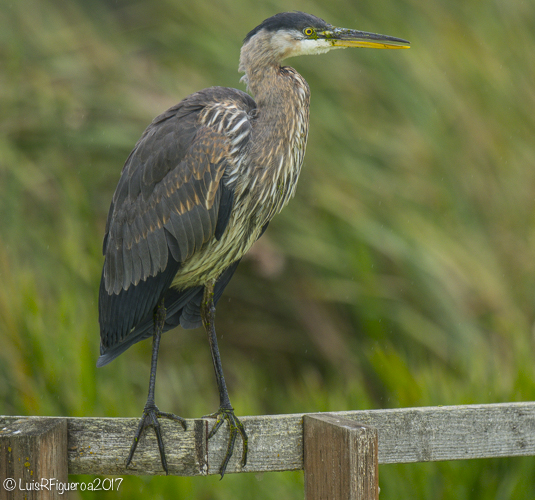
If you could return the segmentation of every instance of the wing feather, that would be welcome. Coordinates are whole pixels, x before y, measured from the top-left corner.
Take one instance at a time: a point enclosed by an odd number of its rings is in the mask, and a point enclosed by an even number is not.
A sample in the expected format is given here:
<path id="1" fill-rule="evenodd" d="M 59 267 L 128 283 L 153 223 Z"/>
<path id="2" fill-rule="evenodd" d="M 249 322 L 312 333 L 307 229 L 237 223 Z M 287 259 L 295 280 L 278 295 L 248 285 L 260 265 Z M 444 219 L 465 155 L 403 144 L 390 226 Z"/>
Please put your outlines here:
<path id="1" fill-rule="evenodd" d="M 169 232 L 176 240 L 180 257 L 176 259 L 180 262 L 183 262 L 190 253 L 190 249 L 189 245 L 188 234 L 185 227 L 181 216 L 177 213 L 172 213 L 168 222 L 165 227 Z"/>
<path id="2" fill-rule="evenodd" d="M 138 249 L 140 260 L 141 271 L 139 279 L 145 281 L 150 275 L 151 263 L 149 247 L 147 239 L 147 234 L 142 216 L 138 215 L 134 220 L 134 223 L 131 229 L 133 230 L 138 244 Z M 109 281 L 113 284 L 113 280 Z"/>
<path id="3" fill-rule="evenodd" d="M 235 145 L 235 137 L 226 135 L 224 130 L 218 131 L 216 120 L 209 121 L 210 113 L 220 113 L 219 119 L 225 119 L 222 111 L 230 101 L 229 111 L 240 114 L 231 123 L 242 123 L 233 133 L 240 135 L 249 126 L 247 121 L 256 104 L 243 92 L 215 87 L 192 95 L 155 119 L 144 133 L 127 159 L 111 204 L 106 226 L 103 248 L 105 259 L 99 295 L 99 312 L 101 328 L 101 353 L 103 354 L 117 343 L 125 343 L 140 321 L 151 316 L 155 306 L 168 289 L 181 266 L 213 238 L 221 238 L 231 214 L 233 201 L 233 189 L 222 180 L 229 178 L 229 168 L 236 172 L 231 152 Z M 198 296 L 197 291 L 180 295 L 186 302 Z M 247 139 L 240 138 L 241 144 Z"/>
<path id="4" fill-rule="evenodd" d="M 179 262 L 181 261 L 180 247 L 177 240 L 169 230 L 164 226 L 164 230 L 168 248 L 171 255 L 173 259 Z"/>
<path id="5" fill-rule="evenodd" d="M 131 284 L 137 285 L 141 279 L 142 272 L 141 259 L 139 251 L 139 246 L 138 242 L 133 242 L 130 253 L 132 260 L 132 275 Z M 125 285 L 128 286 L 128 283 Z M 122 287 L 125 289 L 125 286 Z"/>
<path id="6" fill-rule="evenodd" d="M 132 243 L 130 240 L 130 245 L 126 244 L 127 243 L 123 244 L 122 253 L 123 257 L 124 273 L 122 287 L 123 288 L 132 282 L 134 272 L 133 267 L 133 259 L 138 256 L 133 254 L 132 247 Z M 127 227 L 125 226 L 125 232 Z"/>

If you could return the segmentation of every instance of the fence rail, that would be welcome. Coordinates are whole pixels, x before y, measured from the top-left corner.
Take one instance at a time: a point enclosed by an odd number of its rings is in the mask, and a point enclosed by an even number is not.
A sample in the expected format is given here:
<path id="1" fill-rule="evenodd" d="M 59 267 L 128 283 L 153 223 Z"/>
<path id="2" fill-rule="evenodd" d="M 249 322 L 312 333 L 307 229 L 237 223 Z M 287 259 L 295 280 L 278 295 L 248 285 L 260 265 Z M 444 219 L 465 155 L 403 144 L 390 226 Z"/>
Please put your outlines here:
<path id="1" fill-rule="evenodd" d="M 380 464 L 402 463 L 535 455 L 535 403 L 504 403 L 502 404 L 429 407 L 341 412 L 321 414 L 298 414 L 240 417 L 249 435 L 249 453 L 247 466 L 242 469 L 239 463 L 241 442 L 237 440 L 235 453 L 228 466 L 227 473 L 278 471 L 306 469 L 304 449 L 314 449 L 313 440 L 324 439 L 331 449 L 338 439 L 342 448 L 366 442 L 371 461 Z M 56 424 L 66 426 L 67 439 L 66 454 L 69 474 L 147 475 L 162 474 L 158 449 L 154 433 L 149 430 L 141 439 L 131 467 L 125 469 L 125 460 L 138 422 L 138 418 L 18 417 L 0 416 L 0 476 L 7 472 L 8 460 L 15 460 L 13 444 L 23 436 L 49 435 Z M 171 421 L 162 419 L 161 423 L 170 474 L 183 476 L 217 474 L 227 447 L 227 434 L 223 427 L 211 440 L 206 439 L 213 420 L 207 419 L 188 420 L 188 431 Z M 373 455 L 373 433 L 363 436 L 361 424 L 377 430 L 378 451 Z M 306 432 L 307 425 L 315 432 Z M 340 457 L 348 456 L 341 450 Z"/>

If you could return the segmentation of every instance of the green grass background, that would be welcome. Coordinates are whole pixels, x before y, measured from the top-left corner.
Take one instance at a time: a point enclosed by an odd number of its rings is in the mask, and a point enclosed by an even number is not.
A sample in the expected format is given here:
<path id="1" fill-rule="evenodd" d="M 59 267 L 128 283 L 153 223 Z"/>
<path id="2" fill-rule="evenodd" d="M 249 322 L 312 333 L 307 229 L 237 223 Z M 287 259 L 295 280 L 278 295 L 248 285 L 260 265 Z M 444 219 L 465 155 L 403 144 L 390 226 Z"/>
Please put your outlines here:
<path id="1" fill-rule="evenodd" d="M 125 158 L 152 118 L 195 90 L 213 85 L 241 87 L 237 70 L 240 42 L 249 30 L 274 13 L 292 9 L 309 11 L 336 25 L 388 34 L 410 40 L 413 48 L 404 51 L 348 50 L 288 61 L 308 80 L 312 93 L 309 145 L 297 194 L 240 267 L 217 308 L 220 348 L 231 397 L 238 415 L 525 401 L 535 399 L 534 349 L 535 245 L 535 9 L 530 1 L 431 0 L 331 1 L 175 0 L 19 0 L 0 3 L 0 415 L 139 416 L 146 398 L 151 342 L 141 342 L 105 368 L 95 369 L 98 349 L 97 293 L 102 263 L 101 246 L 107 210 Z M 535 458 L 380 466 L 381 499 L 535 499 Z M 202 330 L 177 330 L 164 336 L 155 399 L 162 410 L 194 418 L 217 409 L 218 399 L 206 338 Z M 198 478 L 126 477 L 119 491 L 100 498 L 259 499 L 303 499 L 302 472 Z"/>

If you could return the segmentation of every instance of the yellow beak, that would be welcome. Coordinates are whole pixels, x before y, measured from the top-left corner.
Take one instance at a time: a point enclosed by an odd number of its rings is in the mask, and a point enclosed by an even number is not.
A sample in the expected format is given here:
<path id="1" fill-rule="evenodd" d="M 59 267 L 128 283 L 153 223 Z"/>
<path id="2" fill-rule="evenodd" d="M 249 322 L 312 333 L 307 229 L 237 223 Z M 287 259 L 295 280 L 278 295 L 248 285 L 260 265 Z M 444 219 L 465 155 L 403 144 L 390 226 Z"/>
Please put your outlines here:
<path id="1" fill-rule="evenodd" d="M 335 28 L 318 33 L 318 37 L 323 38 L 330 42 L 333 47 L 359 47 L 385 49 L 393 49 L 410 48 L 410 42 L 402 39 L 384 35 L 342 28 Z"/>

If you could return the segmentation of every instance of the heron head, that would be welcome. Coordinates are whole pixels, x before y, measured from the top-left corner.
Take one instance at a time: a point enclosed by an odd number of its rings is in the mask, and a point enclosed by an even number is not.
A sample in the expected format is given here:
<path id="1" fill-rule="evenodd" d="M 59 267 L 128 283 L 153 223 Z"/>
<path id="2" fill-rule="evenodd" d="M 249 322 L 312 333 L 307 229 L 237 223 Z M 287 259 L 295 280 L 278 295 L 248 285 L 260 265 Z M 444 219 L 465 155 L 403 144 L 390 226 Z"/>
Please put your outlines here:
<path id="1" fill-rule="evenodd" d="M 242 52 L 253 51 L 266 57 L 270 57 L 273 61 L 279 62 L 287 58 L 302 55 L 320 54 L 337 48 L 358 47 L 394 49 L 411 47 L 409 42 L 399 38 L 349 29 L 334 27 L 318 17 L 302 12 L 289 12 L 277 14 L 265 20 L 245 37 Z"/>

